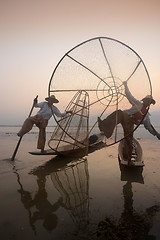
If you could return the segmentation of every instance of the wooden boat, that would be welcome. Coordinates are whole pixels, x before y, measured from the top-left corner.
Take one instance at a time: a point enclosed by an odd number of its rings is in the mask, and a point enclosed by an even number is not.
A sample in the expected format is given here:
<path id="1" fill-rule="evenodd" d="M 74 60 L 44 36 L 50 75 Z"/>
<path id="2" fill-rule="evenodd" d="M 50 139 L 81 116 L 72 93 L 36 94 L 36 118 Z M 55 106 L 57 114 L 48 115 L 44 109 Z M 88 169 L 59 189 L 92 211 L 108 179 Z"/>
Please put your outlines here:
<path id="1" fill-rule="evenodd" d="M 88 147 L 87 146 L 83 148 L 81 148 L 75 147 L 73 150 L 72 145 L 69 144 L 61 147 L 59 147 L 58 151 L 54 151 L 53 149 L 48 149 L 43 152 L 38 151 L 30 152 L 29 153 L 33 155 L 61 155 L 68 156 L 66 155 L 75 156 L 82 155 L 82 156 L 87 154 L 88 150 L 87 151 Z"/>
<path id="2" fill-rule="evenodd" d="M 76 148 L 75 146 L 74 150 L 71 144 L 68 144 L 59 148 L 57 152 L 51 149 L 44 150 L 46 151 L 42 153 L 40 151 L 36 151 L 30 152 L 29 153 L 33 155 L 62 155 L 66 156 L 68 155 L 72 156 L 83 155 L 87 155 L 87 154 L 100 148 L 105 146 L 107 145 L 103 142 L 104 138 L 104 136 L 101 132 L 100 134 L 94 134 L 89 137 L 89 142 L 88 146 L 84 146 L 84 148 Z"/>
<path id="3" fill-rule="evenodd" d="M 118 154 L 119 164 L 126 167 L 131 167 L 133 168 L 138 167 L 142 167 L 144 166 L 144 162 L 142 156 L 142 149 L 140 144 L 134 137 L 133 139 L 133 147 L 132 154 L 131 158 L 132 164 L 128 165 L 128 161 L 125 160 L 123 156 L 124 140 L 124 139 L 120 141 L 118 148 Z"/>

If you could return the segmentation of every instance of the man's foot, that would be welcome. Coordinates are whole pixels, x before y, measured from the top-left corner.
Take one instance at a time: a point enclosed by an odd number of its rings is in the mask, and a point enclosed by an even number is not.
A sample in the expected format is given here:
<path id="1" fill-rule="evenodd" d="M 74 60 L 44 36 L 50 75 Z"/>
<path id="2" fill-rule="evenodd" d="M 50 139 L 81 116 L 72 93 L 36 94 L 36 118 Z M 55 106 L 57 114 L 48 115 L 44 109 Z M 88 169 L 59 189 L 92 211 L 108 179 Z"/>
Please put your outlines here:
<path id="1" fill-rule="evenodd" d="M 41 153 L 45 153 L 47 152 L 43 149 L 42 148 Z"/>

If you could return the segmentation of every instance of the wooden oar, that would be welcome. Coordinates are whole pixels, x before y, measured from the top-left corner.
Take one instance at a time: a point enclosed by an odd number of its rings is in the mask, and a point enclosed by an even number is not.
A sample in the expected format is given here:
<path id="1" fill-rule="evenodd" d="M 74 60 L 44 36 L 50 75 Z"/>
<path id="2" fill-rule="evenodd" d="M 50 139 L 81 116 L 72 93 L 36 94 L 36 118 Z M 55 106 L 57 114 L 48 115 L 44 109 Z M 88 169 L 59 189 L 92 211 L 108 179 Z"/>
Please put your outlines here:
<path id="1" fill-rule="evenodd" d="M 14 161 L 16 154 L 18 150 L 20 144 L 23 136 L 22 135 L 19 139 L 19 140 L 16 147 L 12 156 L 11 161 Z M 33 102 L 33 104 L 29 114 L 28 117 L 30 117 L 34 108 L 35 103 L 35 99 L 36 101 L 38 97 L 38 95 L 37 95 Z"/>

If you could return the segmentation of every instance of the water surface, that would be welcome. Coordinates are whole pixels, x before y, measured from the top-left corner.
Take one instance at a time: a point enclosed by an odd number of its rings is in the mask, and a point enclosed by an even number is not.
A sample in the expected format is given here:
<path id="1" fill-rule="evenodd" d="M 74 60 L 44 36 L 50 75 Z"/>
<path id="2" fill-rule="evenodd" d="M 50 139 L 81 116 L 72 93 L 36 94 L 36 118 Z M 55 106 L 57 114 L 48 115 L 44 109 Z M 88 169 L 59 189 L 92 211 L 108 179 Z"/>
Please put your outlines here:
<path id="1" fill-rule="evenodd" d="M 78 239 L 98 239 L 98 233 L 101 225 L 107 232 L 109 223 L 112 227 L 112 234 L 118 234 L 118 230 L 122 232 L 122 225 L 126 230 L 125 235 L 133 226 L 140 226 L 135 231 L 143 233 L 144 239 L 152 235 L 153 239 L 157 239 L 160 234 L 159 226 L 160 220 L 160 213 L 159 209 L 160 197 L 160 180 L 159 176 L 160 170 L 160 154 L 159 141 L 154 138 L 141 138 L 139 141 L 143 149 L 143 157 L 145 162 L 145 166 L 142 171 L 131 172 L 125 171 L 119 167 L 117 150 L 118 144 L 107 148 L 101 148 L 88 154 L 88 156 L 81 158 L 64 158 L 48 156 L 32 156 L 28 152 L 36 149 L 37 131 L 33 130 L 32 134 L 27 134 L 23 139 L 14 162 L 9 161 L 19 138 L 16 136 L 17 128 L 15 127 L 1 128 L 0 139 L 1 152 L 0 163 L 0 189 L 1 193 L 0 204 L 1 209 L 0 232 L 2 239 L 52 239 L 56 240 L 63 239 L 67 240 Z"/>

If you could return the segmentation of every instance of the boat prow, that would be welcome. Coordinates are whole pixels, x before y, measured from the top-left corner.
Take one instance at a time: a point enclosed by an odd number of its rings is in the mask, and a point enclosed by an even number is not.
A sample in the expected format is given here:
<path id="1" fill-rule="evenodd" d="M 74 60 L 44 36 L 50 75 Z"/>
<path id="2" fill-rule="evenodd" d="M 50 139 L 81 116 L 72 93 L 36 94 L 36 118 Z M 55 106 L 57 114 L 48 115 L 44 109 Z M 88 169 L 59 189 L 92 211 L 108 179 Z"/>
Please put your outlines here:
<path id="1" fill-rule="evenodd" d="M 57 153 L 51 149 L 47 149 L 43 152 L 39 151 L 35 151 L 29 152 L 30 154 L 35 155 L 57 155 Z"/>
<path id="2" fill-rule="evenodd" d="M 132 161 L 131 163 L 133 164 L 128 164 L 128 161 L 125 160 L 123 156 L 124 140 L 124 139 L 120 141 L 118 148 L 118 154 L 119 164 L 123 166 L 135 168 L 136 167 L 143 167 L 144 165 L 144 163 L 142 155 L 142 149 L 140 144 L 134 137 L 133 139 L 133 148 L 131 160 Z"/>

